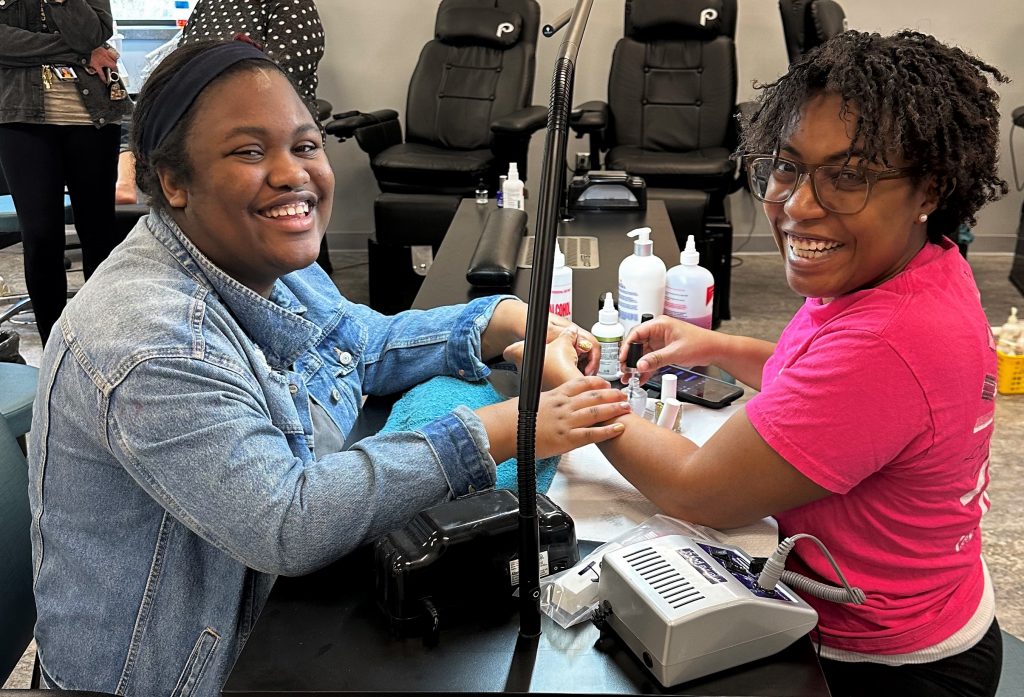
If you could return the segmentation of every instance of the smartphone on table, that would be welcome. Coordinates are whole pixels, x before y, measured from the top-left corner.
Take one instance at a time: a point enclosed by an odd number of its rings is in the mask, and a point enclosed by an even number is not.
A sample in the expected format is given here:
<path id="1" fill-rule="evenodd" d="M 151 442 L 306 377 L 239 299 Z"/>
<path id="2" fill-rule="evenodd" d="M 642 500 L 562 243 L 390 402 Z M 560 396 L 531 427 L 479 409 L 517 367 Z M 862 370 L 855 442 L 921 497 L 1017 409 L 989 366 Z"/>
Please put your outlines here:
<path id="1" fill-rule="evenodd" d="M 730 404 L 744 394 L 743 387 L 676 365 L 669 365 L 657 371 L 644 385 L 648 389 L 654 391 L 656 396 L 660 395 L 662 376 L 669 373 L 677 375 L 677 391 L 676 398 L 681 401 L 695 404 L 715 409 L 720 409 Z"/>

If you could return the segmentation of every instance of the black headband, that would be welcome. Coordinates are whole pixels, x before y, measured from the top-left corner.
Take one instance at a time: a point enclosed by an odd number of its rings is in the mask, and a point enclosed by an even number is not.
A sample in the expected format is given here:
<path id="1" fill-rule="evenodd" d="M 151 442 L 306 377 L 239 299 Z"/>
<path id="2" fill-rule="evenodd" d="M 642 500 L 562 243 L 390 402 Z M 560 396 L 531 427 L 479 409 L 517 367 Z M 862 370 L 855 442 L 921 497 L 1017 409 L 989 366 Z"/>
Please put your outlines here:
<path id="1" fill-rule="evenodd" d="M 170 77 L 164 88 L 157 94 L 149 111 L 147 120 L 143 125 L 141 139 L 141 157 L 146 158 L 156 149 L 180 120 L 206 86 L 227 69 L 238 62 L 255 59 L 273 62 L 262 50 L 247 42 L 237 40 L 215 46 L 204 51 L 190 60 Z"/>

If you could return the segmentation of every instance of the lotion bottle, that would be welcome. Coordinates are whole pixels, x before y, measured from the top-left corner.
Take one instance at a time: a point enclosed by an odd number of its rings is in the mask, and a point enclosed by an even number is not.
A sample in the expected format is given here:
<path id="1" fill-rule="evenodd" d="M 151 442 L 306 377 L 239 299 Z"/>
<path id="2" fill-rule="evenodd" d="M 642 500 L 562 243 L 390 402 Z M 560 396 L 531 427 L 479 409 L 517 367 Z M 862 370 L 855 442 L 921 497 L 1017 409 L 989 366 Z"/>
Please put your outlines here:
<path id="1" fill-rule="evenodd" d="M 694 235 L 689 235 L 684 249 L 680 255 L 680 264 L 668 270 L 666 277 L 665 300 L 664 311 L 666 315 L 688 322 L 707 329 L 711 329 L 712 321 L 714 286 L 714 279 L 712 273 L 699 265 L 699 254 L 696 249 Z"/>
<path id="2" fill-rule="evenodd" d="M 619 352 L 625 329 L 619 322 L 618 312 L 614 306 L 612 292 L 606 292 L 604 299 L 604 305 L 599 311 L 599 321 L 593 325 L 591 332 L 598 341 L 600 348 L 600 361 L 597 376 L 612 382 L 622 376 L 619 367 Z"/>
<path id="3" fill-rule="evenodd" d="M 509 170 L 507 178 L 502 185 L 503 195 L 503 207 L 512 209 L 525 210 L 525 201 L 524 184 L 519 176 L 517 163 L 513 162 L 509 164 Z"/>
<path id="4" fill-rule="evenodd" d="M 650 239 L 651 230 L 648 226 L 630 231 L 627 236 L 636 238 L 634 245 L 634 254 L 627 257 L 620 263 L 618 275 L 619 305 L 619 318 L 626 332 L 640 323 L 643 313 L 650 313 L 655 316 L 662 314 L 665 296 L 666 268 L 664 262 L 658 257 L 653 255 L 653 243 Z"/>
<path id="5" fill-rule="evenodd" d="M 567 319 L 572 320 L 572 268 L 565 265 L 565 258 L 557 240 L 556 245 L 549 306 L 549 312 Z"/>

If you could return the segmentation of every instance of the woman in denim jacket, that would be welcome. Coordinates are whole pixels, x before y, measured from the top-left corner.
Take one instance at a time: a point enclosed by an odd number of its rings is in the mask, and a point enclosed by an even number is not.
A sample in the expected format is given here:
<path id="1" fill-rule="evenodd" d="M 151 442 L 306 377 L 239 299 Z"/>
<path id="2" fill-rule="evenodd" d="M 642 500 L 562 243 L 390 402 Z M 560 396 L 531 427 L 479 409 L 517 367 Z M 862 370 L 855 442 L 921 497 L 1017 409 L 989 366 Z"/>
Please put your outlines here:
<path id="1" fill-rule="evenodd" d="M 113 33 L 109 0 L 5 0 L 0 3 L 0 160 L 17 210 L 24 248 L 26 282 L 41 337 L 44 343 L 66 303 L 67 287 L 64 265 L 65 221 L 62 195 L 67 187 L 82 248 L 84 276 L 87 280 L 118 242 L 114 220 L 114 195 L 121 120 L 132 108 L 121 81 L 111 78 L 118 54 L 104 43 Z"/>
<path id="2" fill-rule="evenodd" d="M 360 409 L 362 395 L 400 391 L 440 373 L 477 381 L 489 373 L 482 360 L 498 355 L 524 332 L 525 304 L 507 297 L 480 298 L 468 304 L 385 316 L 345 300 L 314 261 L 330 215 L 334 183 L 318 126 L 279 67 L 248 43 L 234 41 L 181 46 L 154 72 L 142 90 L 132 132 L 140 187 L 152 197 L 153 209 L 68 306 L 42 359 L 32 434 L 30 475 L 38 653 L 45 683 L 67 689 L 96 690 L 128 695 L 217 695 L 278 575 L 304 574 L 322 567 L 437 502 L 493 485 L 495 463 L 515 454 L 516 404 L 508 401 L 472 411 L 462 406 L 414 432 L 387 433 L 339 450 Z M 581 377 L 541 396 L 536 452 L 539 458 L 619 435 L 619 427 L 596 425 L 627 410 L 623 396 L 596 377 Z M 564 332 L 548 352 L 576 359 L 576 351 Z"/>

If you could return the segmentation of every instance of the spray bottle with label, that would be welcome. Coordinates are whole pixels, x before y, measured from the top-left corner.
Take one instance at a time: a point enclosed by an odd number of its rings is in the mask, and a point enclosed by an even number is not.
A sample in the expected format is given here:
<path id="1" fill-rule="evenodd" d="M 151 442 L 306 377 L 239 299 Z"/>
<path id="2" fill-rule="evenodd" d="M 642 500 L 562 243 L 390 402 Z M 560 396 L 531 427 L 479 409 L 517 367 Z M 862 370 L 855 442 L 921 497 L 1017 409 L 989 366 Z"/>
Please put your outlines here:
<path id="1" fill-rule="evenodd" d="M 565 265 L 565 258 L 558 242 L 556 240 L 556 246 L 552 276 L 549 310 L 550 313 L 572 320 L 572 268 Z"/>
<path id="2" fill-rule="evenodd" d="M 626 332 L 640 323 L 643 313 L 650 313 L 656 316 L 662 313 L 665 296 L 666 268 L 664 262 L 658 257 L 653 255 L 653 243 L 650 239 L 651 228 L 645 227 L 628 232 L 628 236 L 636 238 L 634 245 L 634 254 L 627 257 L 621 262 L 618 273 L 619 285 L 619 318 Z"/>
<path id="3" fill-rule="evenodd" d="M 619 352 L 625 329 L 619 322 L 618 312 L 614 306 L 612 292 L 606 292 L 604 299 L 604 305 L 599 311 L 599 321 L 593 325 L 591 332 L 598 341 L 600 348 L 600 361 L 597 376 L 609 381 L 618 379 L 621 374 L 619 370 Z"/>
<path id="4" fill-rule="evenodd" d="M 712 327 L 712 319 L 714 288 L 714 278 L 710 271 L 698 265 L 699 261 L 699 254 L 696 249 L 694 236 L 689 234 L 684 251 L 680 255 L 680 264 L 668 270 L 666 277 L 665 300 L 664 311 L 666 315 L 709 329 Z"/>
<path id="5" fill-rule="evenodd" d="M 525 210 L 525 189 L 523 181 L 519 177 L 518 168 L 517 163 L 513 162 L 509 166 L 509 170 L 507 178 L 502 185 L 503 199 L 503 207 L 512 209 Z"/>

